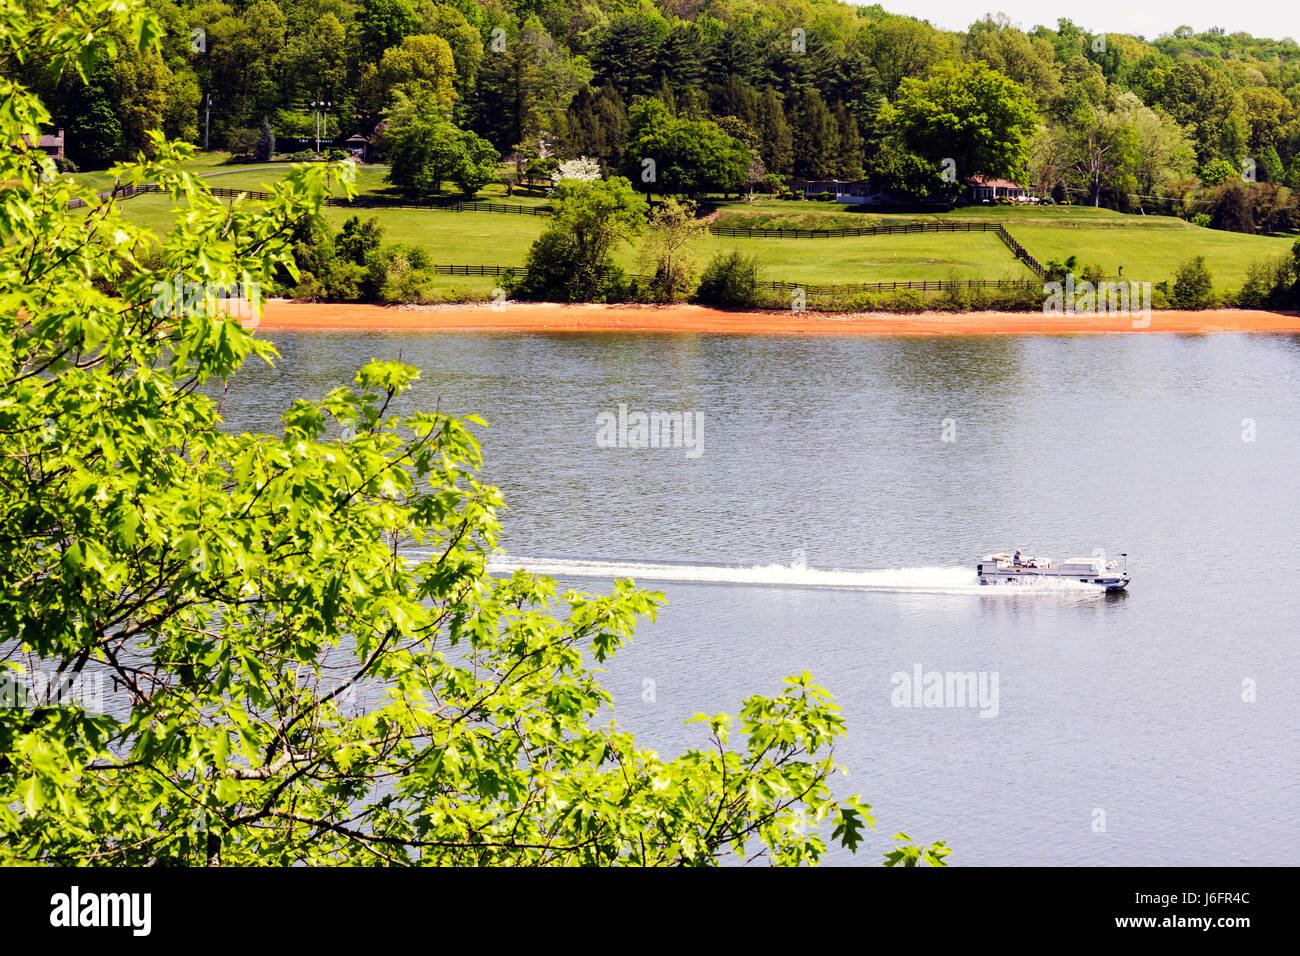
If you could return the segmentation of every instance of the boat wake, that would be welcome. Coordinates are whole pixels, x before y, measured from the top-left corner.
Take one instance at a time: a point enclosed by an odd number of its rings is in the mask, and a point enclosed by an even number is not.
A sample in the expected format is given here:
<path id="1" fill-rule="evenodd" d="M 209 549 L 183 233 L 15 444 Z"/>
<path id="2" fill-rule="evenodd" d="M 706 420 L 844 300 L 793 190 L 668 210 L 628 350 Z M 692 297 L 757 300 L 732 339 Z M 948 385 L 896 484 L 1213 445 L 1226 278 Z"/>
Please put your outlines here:
<path id="1" fill-rule="evenodd" d="M 981 586 L 971 567 L 914 567 L 880 570 L 854 569 L 821 569 L 802 566 L 797 560 L 793 565 L 776 564 L 744 566 L 590 560 L 566 558 L 537 558 L 498 554 L 489 559 L 489 571 L 496 574 L 509 574 L 518 569 L 555 578 L 630 578 L 640 582 L 650 581 L 821 589 L 826 588 L 870 591 L 997 596 L 1034 593 L 1057 594 L 1067 593 L 1082 597 L 1104 595 L 1104 587 L 1074 581 L 1044 579 L 1014 586 Z"/>

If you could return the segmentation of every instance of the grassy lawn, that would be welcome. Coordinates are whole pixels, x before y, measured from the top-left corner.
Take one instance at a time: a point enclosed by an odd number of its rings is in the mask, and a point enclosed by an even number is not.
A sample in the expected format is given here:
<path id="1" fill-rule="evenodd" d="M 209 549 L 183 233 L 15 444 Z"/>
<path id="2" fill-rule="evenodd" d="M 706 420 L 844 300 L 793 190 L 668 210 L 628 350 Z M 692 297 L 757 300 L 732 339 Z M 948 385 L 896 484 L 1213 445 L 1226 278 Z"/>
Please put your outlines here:
<path id="1" fill-rule="evenodd" d="M 1075 206 L 970 206 L 939 214 L 888 214 L 858 211 L 838 204 L 765 199 L 716 203 L 714 224 L 768 228 L 838 228 L 921 221 L 1000 221 L 1041 262 L 1076 255 L 1082 265 L 1097 264 L 1113 277 L 1123 265 L 1125 279 L 1156 282 L 1170 278 L 1182 260 L 1204 254 L 1220 290 L 1238 288 L 1252 262 L 1287 254 L 1295 238 L 1251 236 L 1204 229 L 1171 217 L 1125 215 L 1109 210 Z M 1029 274 L 993 234 L 924 234 L 830 239 L 752 239 L 708 236 L 697 245 L 701 263 L 717 251 L 737 249 L 760 258 L 766 279 L 822 284 L 846 284 L 947 278 L 954 270 L 967 278 L 1030 278 Z M 528 248 L 545 226 L 545 218 L 495 213 L 460 213 L 436 210 L 356 210 L 364 219 L 374 215 L 385 228 L 385 239 L 425 247 L 437 264 L 523 265 Z M 289 165 L 224 166 L 225 153 L 198 154 L 189 166 L 212 186 L 261 190 L 284 175 Z M 170 227 L 170 200 L 159 196 L 141 196 L 124 205 L 130 218 L 159 232 Z M 363 166 L 358 169 L 358 193 L 390 196 L 385 166 Z M 479 194 L 479 200 L 529 205 L 545 204 L 545 195 L 507 194 L 504 185 L 494 183 Z M 639 271 L 637 250 L 626 246 L 618 251 L 618 263 L 630 271 Z M 106 173 L 82 173 L 76 178 L 101 189 L 112 184 Z M 327 207 L 324 217 L 336 228 L 353 211 Z M 456 277 L 449 284 L 480 286 L 479 280 Z"/>
<path id="2" fill-rule="evenodd" d="M 186 170 L 202 175 L 214 171 L 229 159 L 229 154 L 222 152 L 199 152 L 183 165 Z M 106 171 L 101 170 L 70 174 L 72 178 L 81 184 L 92 188 L 99 192 L 107 191 L 113 185 L 114 177 Z"/>
<path id="3" fill-rule="evenodd" d="M 400 242 L 425 247 L 436 264 L 523 265 L 529 248 L 548 222 L 548 218 L 527 215 L 429 210 L 372 210 L 354 210 L 362 220 L 375 216 L 384 227 L 384 242 Z M 328 206 L 324 211 L 325 220 L 338 228 L 354 211 Z"/>
<path id="4" fill-rule="evenodd" d="M 739 250 L 745 254 L 757 256 L 763 267 L 764 279 L 815 284 L 845 284 L 946 279 L 955 269 L 963 278 L 1022 279 L 1034 278 L 993 233 L 954 234 L 924 234 L 828 239 L 763 239 L 708 237 L 698 244 L 701 264 L 718 251 Z M 625 268 L 636 264 L 630 249 L 625 254 Z"/>
<path id="5" fill-rule="evenodd" d="M 1180 263 L 1196 255 L 1205 256 L 1217 289 L 1239 289 L 1252 262 L 1288 254 L 1295 237 L 1273 237 L 1246 235 L 1202 228 L 1169 217 L 1122 217 L 1118 223 L 1068 223 L 1007 225 L 1015 238 L 1034 256 L 1044 263 L 1052 259 L 1063 260 L 1072 254 L 1078 256 L 1080 264 L 1098 264 L 1113 277 L 1123 265 L 1125 279 L 1156 282 L 1171 278 Z"/>

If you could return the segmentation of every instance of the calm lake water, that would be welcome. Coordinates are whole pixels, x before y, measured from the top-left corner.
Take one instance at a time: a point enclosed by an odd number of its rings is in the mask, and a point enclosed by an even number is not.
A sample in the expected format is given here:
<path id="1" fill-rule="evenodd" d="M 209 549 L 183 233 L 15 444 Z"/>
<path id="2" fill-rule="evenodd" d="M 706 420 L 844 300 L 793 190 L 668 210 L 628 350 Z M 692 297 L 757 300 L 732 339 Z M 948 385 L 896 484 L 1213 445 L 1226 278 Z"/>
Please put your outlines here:
<path id="1" fill-rule="evenodd" d="M 1300 686 L 1297 682 L 1300 486 L 1300 336 L 1144 335 L 924 339 L 627 335 L 274 333 L 283 357 L 276 368 L 251 367 L 233 384 L 225 418 L 233 429 L 277 430 L 278 413 L 297 397 L 321 397 L 371 358 L 401 359 L 423 370 L 409 405 L 478 414 L 488 421 L 485 475 L 506 493 L 505 545 L 515 560 L 587 589 L 606 589 L 608 575 L 638 574 L 670 603 L 608 667 L 617 720 L 667 757 L 705 740 L 682 721 L 696 711 L 736 713 L 747 693 L 778 693 L 782 677 L 808 669 L 838 698 L 849 729 L 836 754 L 852 773 L 835 785 L 872 803 L 880 827 L 865 851 L 833 854 L 832 863 L 875 863 L 894 832 L 951 844 L 953 864 L 1293 864 L 1300 849 Z M 980 554 L 1016 547 L 1048 557 L 1127 552 L 1132 588 L 1116 596 L 1077 586 L 1009 594 L 977 587 L 972 568 Z M 701 413 L 703 449 L 599 447 L 597 416 L 628 411 Z M 995 706 L 896 707 L 903 680 L 917 671 L 982 674 Z"/>

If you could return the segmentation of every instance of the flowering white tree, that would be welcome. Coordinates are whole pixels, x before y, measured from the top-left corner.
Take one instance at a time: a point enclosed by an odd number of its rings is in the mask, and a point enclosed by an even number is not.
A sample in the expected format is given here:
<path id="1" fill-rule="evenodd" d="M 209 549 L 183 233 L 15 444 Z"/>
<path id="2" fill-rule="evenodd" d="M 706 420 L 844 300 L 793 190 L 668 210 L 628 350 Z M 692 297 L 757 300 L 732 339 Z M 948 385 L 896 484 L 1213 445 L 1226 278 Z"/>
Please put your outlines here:
<path id="1" fill-rule="evenodd" d="M 562 180 L 567 179 L 582 181 L 599 181 L 602 177 L 600 166 L 597 160 L 585 156 L 581 156 L 575 159 L 564 161 L 552 173 L 551 179 L 554 186 L 558 186 Z"/>

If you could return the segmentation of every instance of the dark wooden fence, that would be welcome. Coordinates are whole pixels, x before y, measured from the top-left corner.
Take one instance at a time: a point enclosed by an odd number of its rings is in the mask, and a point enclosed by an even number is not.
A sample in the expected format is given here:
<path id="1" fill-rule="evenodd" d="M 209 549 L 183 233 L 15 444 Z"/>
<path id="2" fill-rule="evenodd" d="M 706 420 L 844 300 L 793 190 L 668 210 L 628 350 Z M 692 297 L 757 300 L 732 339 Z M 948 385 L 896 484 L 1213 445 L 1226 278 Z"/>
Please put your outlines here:
<path id="1" fill-rule="evenodd" d="M 891 291 L 896 290 L 942 291 L 953 287 L 953 283 L 945 280 L 886 281 L 870 283 L 817 285 L 786 281 L 773 280 L 760 282 L 759 286 L 765 290 L 791 292 L 801 288 L 807 295 L 828 295 Z M 461 264 L 438 264 L 433 267 L 437 275 L 482 276 L 502 276 L 523 271 L 523 266 L 512 266 Z M 1035 280 L 995 279 L 976 279 L 972 280 L 958 280 L 955 286 L 969 288 L 1036 288 L 1038 284 Z M 653 277 L 639 274 L 633 278 L 648 279 Z"/>
<path id="2" fill-rule="evenodd" d="M 423 200 L 381 197 L 365 197 L 351 200 L 331 197 L 325 200 L 326 205 L 361 208 L 441 209 L 461 212 L 466 211 L 517 214 L 522 215 L 545 216 L 550 215 L 552 211 L 551 207 L 461 200 L 449 200 L 437 199 Z"/>
<path id="3" fill-rule="evenodd" d="M 1021 246 L 1002 225 L 998 224 L 997 231 L 999 236 L 1012 252 L 1032 271 L 1041 279 L 1045 276 L 1045 268 Z"/>
<path id="4" fill-rule="evenodd" d="M 812 285 L 783 281 L 760 282 L 761 287 L 776 291 L 793 291 L 800 288 L 810 295 L 824 295 L 847 294 L 859 292 L 878 292 L 899 290 L 940 291 L 952 288 L 1026 288 L 1037 287 L 1038 283 L 1032 280 L 998 279 L 979 279 L 975 280 L 959 280 L 955 283 L 945 280 L 884 281 L 875 283 L 866 283 L 823 285 Z"/>
<path id="5" fill-rule="evenodd" d="M 442 275 L 483 276 L 501 276 L 511 273 L 522 271 L 523 267 L 509 267 L 489 265 L 439 265 L 434 266 L 435 274 Z"/>
<path id="6" fill-rule="evenodd" d="M 141 194 L 160 191 L 156 183 L 146 183 L 138 186 L 119 186 L 110 191 L 97 194 L 97 198 L 102 201 L 112 198 L 126 199 Z M 86 201 L 75 197 L 67 203 L 69 209 L 83 208 L 87 205 Z"/>

